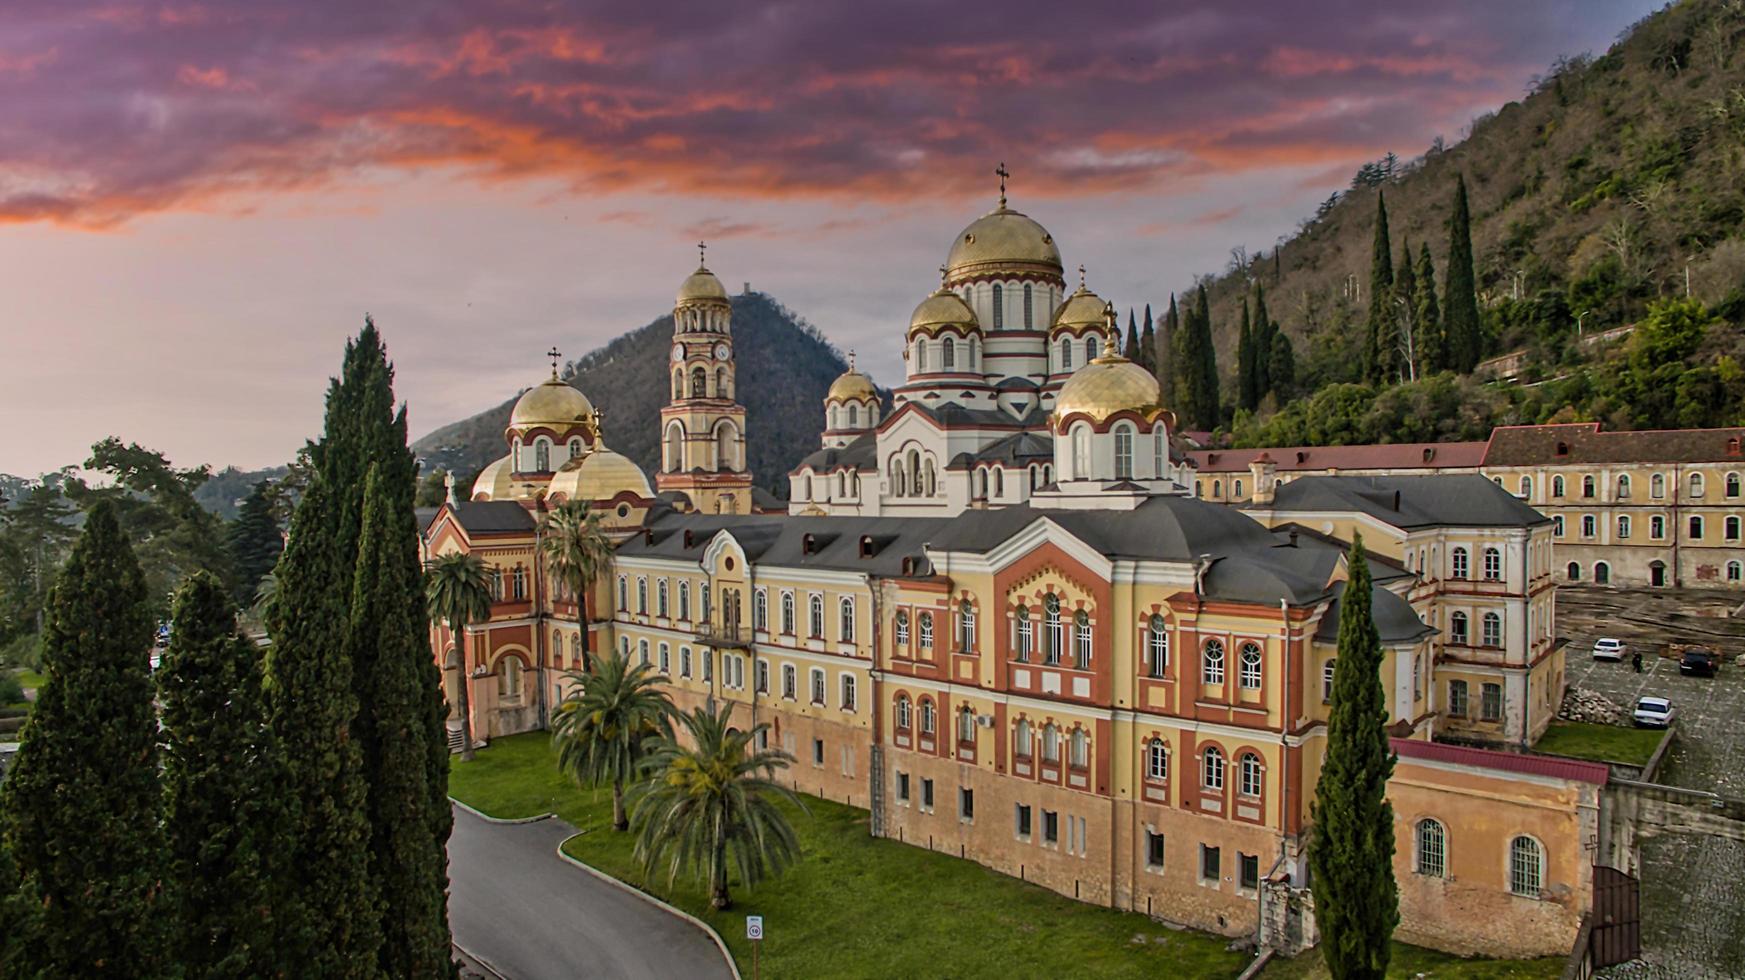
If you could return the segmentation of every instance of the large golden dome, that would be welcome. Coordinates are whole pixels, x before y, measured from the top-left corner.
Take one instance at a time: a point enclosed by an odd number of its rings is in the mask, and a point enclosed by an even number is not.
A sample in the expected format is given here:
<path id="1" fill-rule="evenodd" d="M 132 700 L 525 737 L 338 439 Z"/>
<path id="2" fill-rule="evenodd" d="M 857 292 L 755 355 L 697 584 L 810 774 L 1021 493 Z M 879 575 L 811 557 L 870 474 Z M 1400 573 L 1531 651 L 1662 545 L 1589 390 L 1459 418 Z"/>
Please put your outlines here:
<path id="1" fill-rule="evenodd" d="M 683 304 L 689 301 L 706 300 L 728 301 L 728 295 L 720 280 L 704 266 L 700 265 L 697 270 L 684 280 L 677 293 L 676 304 Z"/>
<path id="2" fill-rule="evenodd" d="M 608 500 L 627 490 L 644 499 L 651 499 L 654 494 L 647 477 L 635 463 L 626 457 L 600 444 L 579 458 L 566 462 L 552 478 L 549 490 L 551 496 L 563 495 L 566 499 L 587 501 Z"/>
<path id="3" fill-rule="evenodd" d="M 939 289 L 921 301 L 912 315 L 909 330 L 911 337 L 917 330 L 947 326 L 961 327 L 968 331 L 981 332 L 981 326 L 973 309 L 957 294 L 950 291 L 942 285 Z"/>
<path id="4" fill-rule="evenodd" d="M 1059 389 L 1052 414 L 1056 421 L 1081 413 L 1097 424 L 1120 412 L 1131 410 L 1147 416 L 1160 409 L 1161 391 L 1157 379 L 1145 368 L 1115 353 L 1112 344 L 1105 347 L 1105 353 L 1077 370 Z"/>
<path id="5" fill-rule="evenodd" d="M 969 224 L 956 238 L 947 257 L 948 282 L 955 284 L 977 277 L 1037 274 L 1059 280 L 1063 270 L 1060 253 L 1050 233 L 1038 223 L 1022 213 L 1007 208 L 1003 205 Z"/>
<path id="6" fill-rule="evenodd" d="M 1051 332 L 1090 326 L 1105 328 L 1106 322 L 1107 302 L 1082 284 L 1061 305 L 1055 312 L 1050 328 Z"/>
<path id="7" fill-rule="evenodd" d="M 593 417 L 594 409 L 590 402 L 580 391 L 555 376 L 528 390 L 516 401 L 509 423 L 510 428 L 529 428 L 540 425 L 562 428 Z"/>
<path id="8" fill-rule="evenodd" d="M 505 456 L 491 463 L 480 472 L 470 490 L 468 500 L 499 500 L 514 499 L 514 486 L 511 474 L 512 469 L 510 456 Z"/>
<path id="9" fill-rule="evenodd" d="M 852 367 L 841 375 L 832 384 L 826 396 L 826 401 L 878 401 L 877 390 L 868 376 Z"/>

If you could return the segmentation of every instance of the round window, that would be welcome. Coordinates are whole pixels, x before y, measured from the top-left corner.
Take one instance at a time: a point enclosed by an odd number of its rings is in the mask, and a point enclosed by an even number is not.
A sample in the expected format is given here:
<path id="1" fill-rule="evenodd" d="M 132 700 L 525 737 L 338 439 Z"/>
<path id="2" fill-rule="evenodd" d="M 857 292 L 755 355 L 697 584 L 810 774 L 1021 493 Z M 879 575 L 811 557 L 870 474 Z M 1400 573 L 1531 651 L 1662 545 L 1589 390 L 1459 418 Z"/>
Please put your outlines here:
<path id="1" fill-rule="evenodd" d="M 617 516 L 620 518 L 624 518 L 628 517 L 630 510 L 629 506 L 626 504 L 620 503 L 617 508 Z"/>
<path id="2" fill-rule="evenodd" d="M 733 557 L 729 556 L 724 559 L 724 566 L 726 570 L 731 571 L 735 568 L 735 561 Z"/>

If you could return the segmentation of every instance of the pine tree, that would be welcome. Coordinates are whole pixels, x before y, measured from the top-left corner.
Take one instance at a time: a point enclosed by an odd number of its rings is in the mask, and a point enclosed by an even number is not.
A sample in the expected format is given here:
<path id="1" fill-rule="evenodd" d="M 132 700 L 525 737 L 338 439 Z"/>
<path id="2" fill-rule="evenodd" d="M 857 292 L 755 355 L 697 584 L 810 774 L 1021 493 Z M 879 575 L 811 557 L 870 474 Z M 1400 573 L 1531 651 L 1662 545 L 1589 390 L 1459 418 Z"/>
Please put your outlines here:
<path id="1" fill-rule="evenodd" d="M 1254 319 L 1255 338 L 1254 342 L 1256 366 L 1255 371 L 1256 404 L 1258 405 L 1274 387 L 1271 375 L 1271 356 L 1278 325 L 1271 320 L 1266 307 L 1264 286 L 1257 283 Z"/>
<path id="2" fill-rule="evenodd" d="M 1245 296 L 1242 301 L 1237 358 L 1238 362 L 1238 406 L 1245 410 L 1252 411 L 1258 403 L 1259 397 L 1255 388 L 1257 356 L 1247 300 Z"/>
<path id="3" fill-rule="evenodd" d="M 1453 212 L 1450 222 L 1450 242 L 1443 299 L 1445 306 L 1443 324 L 1447 356 L 1446 367 L 1460 373 L 1470 373 L 1479 361 L 1481 342 L 1481 322 L 1477 304 L 1467 192 L 1463 175 L 1458 177 Z"/>
<path id="4" fill-rule="evenodd" d="M 1360 534 L 1355 535 L 1347 558 L 1348 577 L 1340 599 L 1338 642 L 1324 760 L 1312 806 L 1313 836 L 1309 857 L 1322 953 L 1331 974 L 1344 980 L 1378 980 L 1386 975 L 1392 933 L 1399 920 L 1397 887 L 1393 877 L 1394 819 L 1385 791 L 1395 763 L 1385 727 L 1388 718 L 1382 681 L 1383 651 L 1371 611 L 1371 579 Z"/>
<path id="5" fill-rule="evenodd" d="M 1140 358 L 1139 339 L 1136 320 L 1134 311 L 1130 307 L 1129 314 L 1129 320 L 1123 353 L 1126 359 L 1137 362 Z"/>
<path id="6" fill-rule="evenodd" d="M 1368 339 L 1364 356 L 1364 379 L 1373 384 L 1385 383 L 1393 374 L 1395 344 L 1392 303 L 1393 268 L 1384 193 L 1378 190 L 1374 238 L 1372 248 L 1372 264 L 1367 325 Z"/>
<path id="7" fill-rule="evenodd" d="M 283 538 L 274 515 L 270 481 L 257 482 L 242 505 L 237 521 L 229 528 L 228 546 L 235 578 L 233 595 L 237 603 L 251 604 L 262 577 L 273 569 L 283 549 Z"/>
<path id="8" fill-rule="evenodd" d="M 384 464 L 376 461 L 368 472 L 351 612 L 351 631 L 358 648 L 372 650 L 370 675 L 358 678 L 372 737 L 364 743 L 372 831 L 371 868 L 383 900 L 381 970 L 390 977 L 436 977 L 449 975 L 449 932 L 445 911 L 447 879 L 441 840 L 434 841 L 428 814 L 431 798 L 424 732 L 437 683 L 422 602 L 408 603 L 407 596 L 419 588 L 418 568 L 405 562 L 405 538 L 416 534 L 411 522 L 409 486 L 383 478 Z"/>
<path id="9" fill-rule="evenodd" d="M 1428 374 L 1446 370 L 1448 366 L 1447 342 L 1440 314 L 1435 285 L 1435 271 L 1427 243 L 1421 243 L 1415 276 L 1418 291 L 1414 300 L 1419 328 L 1423 335 L 1421 346 L 1424 352 L 1424 372 Z"/>
<path id="10" fill-rule="evenodd" d="M 1145 305 L 1140 338 L 1140 364 L 1155 375 L 1158 367 L 1157 345 L 1150 303 Z"/>
<path id="11" fill-rule="evenodd" d="M 1402 257 L 1395 272 L 1392 294 L 1390 298 L 1392 315 L 1396 324 L 1396 357 L 1402 379 L 1414 380 L 1420 375 L 1423 363 L 1422 340 L 1417 321 L 1416 303 L 1418 296 L 1413 255 L 1407 238 L 1403 243 Z"/>
<path id="12" fill-rule="evenodd" d="M 23 976 L 160 976 L 174 966 L 166 947 L 162 822 L 156 721 L 148 659 L 154 631 L 144 576 L 109 501 L 97 502 L 53 587 L 41 642 L 46 677 L 8 780 L 0 788 L 0 846 L 8 852 L 23 903 L 33 906 L 28 935 L 5 929 L 7 971 Z"/>
<path id="13" fill-rule="evenodd" d="M 1268 363 L 1268 373 L 1270 390 L 1276 397 L 1276 401 L 1282 404 L 1290 399 L 1294 394 L 1295 370 L 1293 346 L 1288 336 L 1282 331 L 1274 331 Z"/>
<path id="14" fill-rule="evenodd" d="M 171 930 L 175 959 L 192 977 L 269 977 L 283 969 L 274 940 L 275 876 L 297 875 L 298 868 L 272 865 L 278 837 L 286 826 L 278 801 L 280 761 L 267 721 L 259 650 L 236 629 L 236 608 L 216 577 L 202 571 L 189 579 L 175 597 L 171 640 L 158 676 L 164 739 L 165 832 L 173 913 Z"/>

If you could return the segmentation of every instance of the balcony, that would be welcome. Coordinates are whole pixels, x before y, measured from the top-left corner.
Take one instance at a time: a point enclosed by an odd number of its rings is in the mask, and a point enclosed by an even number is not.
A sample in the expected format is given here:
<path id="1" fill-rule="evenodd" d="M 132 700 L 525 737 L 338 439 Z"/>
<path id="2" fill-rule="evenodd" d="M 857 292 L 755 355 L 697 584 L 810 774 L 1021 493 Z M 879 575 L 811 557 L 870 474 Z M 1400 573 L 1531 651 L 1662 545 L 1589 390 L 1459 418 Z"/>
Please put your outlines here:
<path id="1" fill-rule="evenodd" d="M 731 624 L 698 623 L 692 633 L 697 642 L 718 649 L 751 648 L 754 641 L 753 630 L 742 625 Z"/>

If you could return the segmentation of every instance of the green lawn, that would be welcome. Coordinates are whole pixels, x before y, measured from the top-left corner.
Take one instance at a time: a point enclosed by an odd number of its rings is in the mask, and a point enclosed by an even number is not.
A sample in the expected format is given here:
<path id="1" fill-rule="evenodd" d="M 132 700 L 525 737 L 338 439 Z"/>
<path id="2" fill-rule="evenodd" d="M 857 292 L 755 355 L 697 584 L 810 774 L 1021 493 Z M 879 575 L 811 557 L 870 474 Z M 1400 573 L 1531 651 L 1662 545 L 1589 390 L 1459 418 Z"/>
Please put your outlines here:
<path id="1" fill-rule="evenodd" d="M 1563 957 L 1551 957 L 1532 960 L 1490 960 L 1468 959 L 1395 942 L 1387 975 L 1400 978 L 1424 978 L 1428 980 L 1555 980 L 1561 976 L 1564 964 Z M 1274 958 L 1261 973 L 1261 980 L 1328 980 L 1330 975 L 1317 951 L 1311 950 L 1293 959 Z"/>
<path id="2" fill-rule="evenodd" d="M 547 734 L 534 733 L 496 740 L 471 763 L 455 762 L 449 787 L 454 797 L 496 817 L 518 817 L 553 811 L 584 832 L 565 847 L 572 856 L 657 895 L 711 924 L 725 939 L 747 978 L 751 975 L 751 946 L 744 938 L 744 916 L 764 915 L 766 936 L 760 954 L 763 977 L 999 977 L 1055 976 L 1232 978 L 1244 968 L 1250 957 L 1226 951 L 1224 938 L 1165 927 L 1145 917 L 1082 904 L 962 860 L 867 835 L 867 812 L 806 796 L 807 813 L 789 810 L 805 854 L 800 865 L 749 893 L 734 885 L 734 909 L 714 914 L 700 890 L 682 880 L 670 890 L 663 879 L 649 886 L 632 858 L 630 835 L 610 831 L 610 793 L 575 790 L 555 772 Z"/>
<path id="3" fill-rule="evenodd" d="M 1638 729 L 1600 724 L 1554 721 L 1533 748 L 1537 752 L 1591 760 L 1617 762 L 1640 766 L 1646 763 L 1666 732 L 1658 729 Z"/>
<path id="4" fill-rule="evenodd" d="M 28 690 L 41 687 L 47 680 L 40 674 L 26 669 L 19 669 L 16 674 L 22 687 Z"/>

